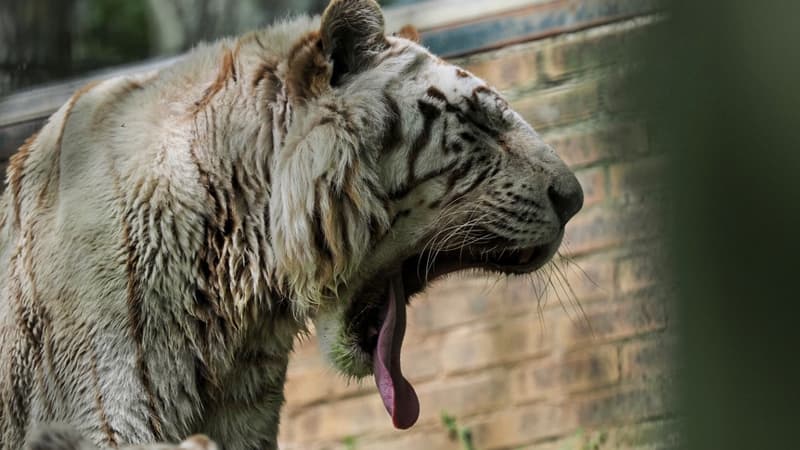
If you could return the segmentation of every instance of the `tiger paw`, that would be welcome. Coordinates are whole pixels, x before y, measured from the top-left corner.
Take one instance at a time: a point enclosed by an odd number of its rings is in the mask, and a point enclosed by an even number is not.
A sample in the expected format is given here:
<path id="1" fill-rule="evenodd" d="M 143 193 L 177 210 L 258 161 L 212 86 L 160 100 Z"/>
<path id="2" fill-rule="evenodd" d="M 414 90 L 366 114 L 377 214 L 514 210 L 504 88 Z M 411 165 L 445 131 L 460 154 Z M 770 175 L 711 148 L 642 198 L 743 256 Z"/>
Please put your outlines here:
<path id="1" fill-rule="evenodd" d="M 185 440 L 180 444 L 178 448 L 182 450 L 219 450 L 219 447 L 210 439 L 206 436 L 201 434 L 191 436 Z"/>

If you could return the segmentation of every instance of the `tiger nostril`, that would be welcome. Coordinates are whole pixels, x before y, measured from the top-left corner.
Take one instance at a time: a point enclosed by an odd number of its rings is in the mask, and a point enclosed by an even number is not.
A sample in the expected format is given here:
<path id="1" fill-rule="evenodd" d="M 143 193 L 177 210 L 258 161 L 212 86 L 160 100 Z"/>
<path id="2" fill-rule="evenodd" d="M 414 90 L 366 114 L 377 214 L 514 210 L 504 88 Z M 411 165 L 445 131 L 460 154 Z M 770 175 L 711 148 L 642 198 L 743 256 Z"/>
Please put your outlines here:
<path id="1" fill-rule="evenodd" d="M 560 221 L 562 226 L 566 224 L 583 206 L 583 191 L 578 181 L 574 175 L 570 173 L 556 178 L 548 189 L 548 196 L 552 204 L 554 210 Z"/>

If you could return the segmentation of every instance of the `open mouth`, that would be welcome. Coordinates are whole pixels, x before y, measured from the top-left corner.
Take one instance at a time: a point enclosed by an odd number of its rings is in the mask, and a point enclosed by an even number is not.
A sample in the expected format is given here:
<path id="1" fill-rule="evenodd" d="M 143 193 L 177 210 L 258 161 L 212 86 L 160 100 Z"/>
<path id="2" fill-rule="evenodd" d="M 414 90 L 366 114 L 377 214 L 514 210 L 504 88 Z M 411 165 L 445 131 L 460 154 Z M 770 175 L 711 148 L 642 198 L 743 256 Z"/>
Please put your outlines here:
<path id="1" fill-rule="evenodd" d="M 395 267 L 387 269 L 365 285 L 347 312 L 348 332 L 357 339 L 360 350 L 371 357 L 375 381 L 384 404 L 395 426 L 400 429 L 407 429 L 415 423 L 419 415 L 419 402 L 413 387 L 402 374 L 400 358 L 406 326 L 406 306 L 412 296 L 424 290 L 428 283 L 449 274 L 466 270 L 475 269 L 507 274 L 523 274 L 533 272 L 547 263 L 560 245 L 560 236 L 549 244 L 520 248 L 505 246 L 493 246 L 494 250 L 482 248 L 467 248 L 439 252 L 435 255 L 425 252 L 408 257 Z"/>

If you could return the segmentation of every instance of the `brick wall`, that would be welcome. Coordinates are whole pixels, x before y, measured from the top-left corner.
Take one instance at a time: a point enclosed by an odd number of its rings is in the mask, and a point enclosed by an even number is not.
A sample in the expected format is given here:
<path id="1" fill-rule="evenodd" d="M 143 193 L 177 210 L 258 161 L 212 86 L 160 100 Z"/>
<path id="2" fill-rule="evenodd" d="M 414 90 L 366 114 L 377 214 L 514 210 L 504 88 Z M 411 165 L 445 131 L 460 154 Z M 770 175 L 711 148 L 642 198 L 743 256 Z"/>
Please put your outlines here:
<path id="1" fill-rule="evenodd" d="M 559 269 L 530 279 L 460 278 L 438 283 L 412 303 L 402 363 L 419 394 L 423 412 L 416 427 L 404 432 L 393 430 L 371 379 L 350 385 L 324 363 L 313 337 L 299 342 L 289 369 L 281 436 L 282 449 L 458 449 L 441 423 L 440 413 L 446 411 L 472 430 L 476 449 L 502 449 L 551 450 L 677 448 L 679 438 L 673 430 L 675 419 L 671 393 L 675 372 L 670 356 L 676 346 L 669 284 L 659 278 L 664 269 L 660 262 L 662 229 L 656 204 L 660 196 L 664 158 L 651 145 L 648 130 L 636 111 L 626 51 L 650 22 L 639 18 L 513 46 L 455 61 L 502 89 L 511 102 L 575 170 L 586 192 L 585 208 L 568 226 Z M 559 280 L 566 277 L 572 290 Z"/>
<path id="2" fill-rule="evenodd" d="M 393 431 L 371 379 L 350 385 L 330 369 L 319 354 L 314 337 L 298 343 L 289 371 L 281 438 L 282 449 L 352 449 L 345 441 L 354 442 L 357 450 L 386 449 L 459 450 L 440 422 L 440 412 L 446 411 L 472 430 L 478 450 L 506 449 L 553 450 L 677 448 L 674 407 L 670 402 L 674 371 L 670 356 L 676 344 L 669 284 L 660 279 L 661 227 L 655 205 L 661 197 L 663 156 L 653 147 L 650 133 L 636 111 L 625 51 L 650 24 L 646 19 L 634 19 L 509 47 L 456 61 L 500 88 L 512 103 L 575 170 L 585 190 L 585 208 L 568 226 L 560 268 L 574 293 L 558 284 L 558 273 L 546 273 L 534 283 L 527 279 L 461 278 L 438 283 L 412 304 L 402 364 L 420 395 L 422 413 L 418 425 L 406 432 Z M 37 122 L 0 130 L 0 170 L 4 171 L 5 159 Z"/>

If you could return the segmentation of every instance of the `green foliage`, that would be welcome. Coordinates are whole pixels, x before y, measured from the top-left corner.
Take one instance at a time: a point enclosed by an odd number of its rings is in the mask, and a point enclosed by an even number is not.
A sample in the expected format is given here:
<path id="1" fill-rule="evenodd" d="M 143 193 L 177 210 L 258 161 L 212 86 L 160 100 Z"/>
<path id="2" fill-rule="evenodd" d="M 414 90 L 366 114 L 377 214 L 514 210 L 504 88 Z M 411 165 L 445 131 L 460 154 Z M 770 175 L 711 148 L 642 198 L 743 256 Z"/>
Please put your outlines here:
<path id="1" fill-rule="evenodd" d="M 457 420 L 451 415 L 444 411 L 443 411 L 441 415 L 442 422 L 449 433 L 452 440 L 458 440 L 461 444 L 463 450 L 476 450 L 474 445 L 472 432 L 470 428 L 458 425 Z"/>
<path id="2" fill-rule="evenodd" d="M 603 431 L 593 434 L 587 436 L 581 428 L 575 435 L 578 441 L 578 446 L 574 447 L 566 444 L 562 450 L 600 450 L 604 448 L 604 444 L 608 441 L 608 432 Z"/>
<path id="3" fill-rule="evenodd" d="M 343 439 L 342 444 L 345 446 L 346 450 L 357 450 L 357 440 L 355 436 L 348 436 Z"/>
<path id="4" fill-rule="evenodd" d="M 79 3 L 75 13 L 73 52 L 75 67 L 77 71 L 143 59 L 150 55 L 151 45 L 151 34 L 147 2 L 122 0 L 87 0 Z"/>

